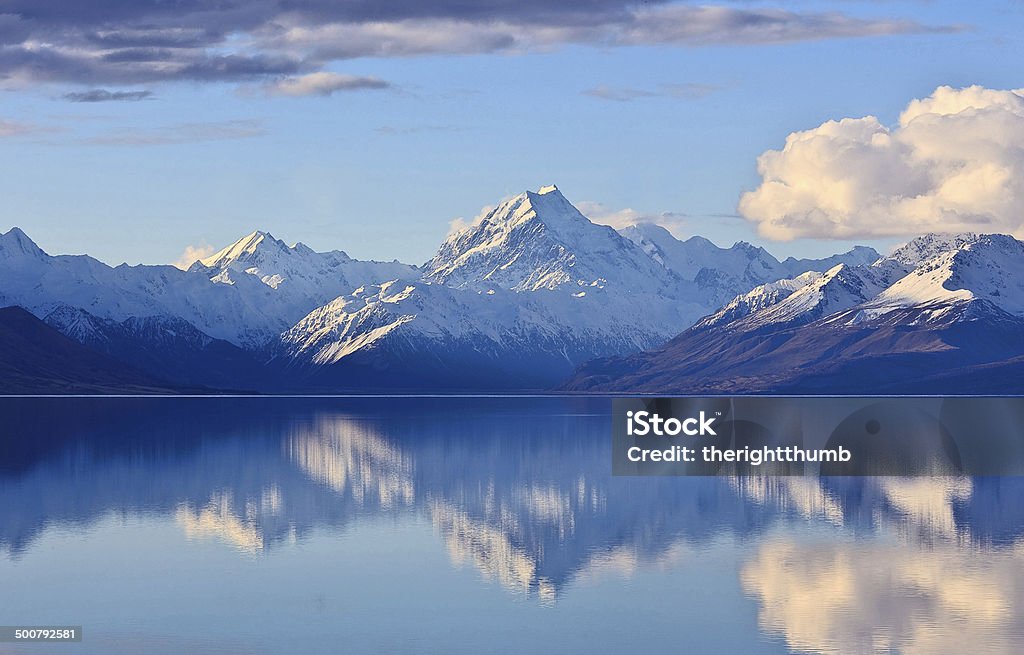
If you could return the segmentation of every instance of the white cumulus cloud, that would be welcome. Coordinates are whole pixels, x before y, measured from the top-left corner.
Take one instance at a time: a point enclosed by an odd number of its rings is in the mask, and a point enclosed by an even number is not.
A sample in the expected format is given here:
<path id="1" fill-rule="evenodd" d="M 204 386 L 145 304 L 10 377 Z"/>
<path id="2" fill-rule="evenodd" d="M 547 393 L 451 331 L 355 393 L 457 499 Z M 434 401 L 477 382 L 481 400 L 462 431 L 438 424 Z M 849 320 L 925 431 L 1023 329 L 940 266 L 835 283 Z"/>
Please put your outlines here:
<path id="1" fill-rule="evenodd" d="M 1001 232 L 1024 236 L 1024 146 L 1024 90 L 997 90 L 976 86 L 957 89 L 942 85 L 926 98 L 911 101 L 894 126 L 886 126 L 873 116 L 828 121 L 813 129 L 789 134 L 782 149 L 766 151 L 757 160 L 762 181 L 758 188 L 740 197 L 739 212 L 757 225 L 761 235 L 778 241 L 799 238 L 855 238 L 912 235 L 927 232 Z"/>

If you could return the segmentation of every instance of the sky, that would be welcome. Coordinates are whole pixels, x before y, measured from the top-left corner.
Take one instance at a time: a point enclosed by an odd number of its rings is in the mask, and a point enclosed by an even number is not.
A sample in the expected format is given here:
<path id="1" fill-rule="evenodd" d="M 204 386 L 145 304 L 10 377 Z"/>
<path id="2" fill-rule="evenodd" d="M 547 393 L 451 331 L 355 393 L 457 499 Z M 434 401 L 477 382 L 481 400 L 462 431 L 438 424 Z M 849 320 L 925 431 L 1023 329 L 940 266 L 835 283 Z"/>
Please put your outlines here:
<path id="1" fill-rule="evenodd" d="M 19 225 L 49 253 L 88 253 L 108 263 L 170 263 L 222 247 L 258 228 L 320 250 L 341 249 L 356 257 L 420 263 L 429 259 L 451 228 L 506 197 L 553 183 L 592 219 L 620 226 L 639 219 L 663 223 L 681 238 L 700 234 L 724 246 L 741 239 L 762 245 L 777 256 L 822 256 L 864 243 L 885 250 L 924 231 L 999 231 L 1022 235 L 1024 108 L 1023 40 L 1024 2 L 743 1 L 702 4 L 675 1 L 567 0 L 557 3 L 532 0 L 249 0 L 241 3 L 218 0 L 4 0 L 0 13 L 0 230 Z"/>

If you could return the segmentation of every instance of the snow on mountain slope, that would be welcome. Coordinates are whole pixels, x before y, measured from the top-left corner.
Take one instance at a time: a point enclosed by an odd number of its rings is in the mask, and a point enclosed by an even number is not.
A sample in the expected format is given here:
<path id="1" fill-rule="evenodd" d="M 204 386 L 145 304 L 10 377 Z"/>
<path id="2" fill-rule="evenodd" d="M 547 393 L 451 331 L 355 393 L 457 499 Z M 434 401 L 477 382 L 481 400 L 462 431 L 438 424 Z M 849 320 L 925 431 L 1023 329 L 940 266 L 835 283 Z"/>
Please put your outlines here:
<path id="1" fill-rule="evenodd" d="M 509 374 L 538 386 L 551 385 L 587 359 L 604 354 L 634 352 L 653 347 L 666 339 L 663 326 L 670 311 L 656 309 L 651 318 L 615 312 L 622 301 L 600 288 L 583 295 L 570 295 L 557 290 L 541 289 L 528 293 L 497 289 L 485 290 L 457 289 L 434 283 L 398 280 L 378 285 L 368 285 L 311 312 L 281 337 L 279 354 L 286 360 L 319 367 L 372 361 L 375 369 L 438 376 L 452 383 L 472 378 L 493 388 L 510 384 Z M 404 381 L 400 374 L 392 384 Z"/>
<path id="2" fill-rule="evenodd" d="M 170 266 L 109 266 L 88 256 L 50 256 L 40 249 L 20 230 L 15 228 L 0 237 L 0 304 L 22 306 L 42 319 L 61 304 L 81 308 L 99 317 L 120 321 L 135 317 L 163 316 L 181 318 L 211 336 L 249 347 L 263 344 L 291 325 L 285 317 L 275 314 L 279 304 L 274 297 L 273 290 L 256 281 L 233 285 L 218 285 L 201 275 L 188 273 Z"/>
<path id="3" fill-rule="evenodd" d="M 262 364 L 249 353 L 226 341 L 212 338 L 182 318 L 169 316 L 131 317 L 121 321 L 97 317 L 80 308 L 60 304 L 44 318 L 45 323 L 90 349 L 116 359 L 135 369 L 180 385 L 238 389 L 262 389 L 265 376 Z"/>
<path id="4" fill-rule="evenodd" d="M 42 319 L 61 304 L 81 308 L 98 317 L 120 322 L 130 318 L 161 316 L 183 319 L 208 335 L 252 350 L 262 347 L 315 308 L 367 281 L 379 281 L 413 273 L 417 269 L 400 263 L 365 262 L 352 259 L 340 251 L 316 253 L 300 243 L 291 248 L 267 234 L 258 232 L 235 243 L 203 263 L 198 262 L 187 272 L 168 266 L 109 266 L 88 256 L 50 256 L 36 246 L 21 230 L 15 228 L 0 237 L 0 303 L 24 306 Z"/>
<path id="5" fill-rule="evenodd" d="M 553 186 L 509 198 L 466 229 L 452 235 L 424 267 L 422 278 L 366 286 L 313 311 L 280 337 L 279 358 L 322 368 L 353 367 L 355 362 L 374 361 L 373 370 L 417 366 L 451 376 L 459 369 L 492 370 L 491 378 L 499 379 L 512 363 L 532 369 L 533 379 L 552 384 L 572 367 L 592 357 L 635 352 L 661 344 L 728 299 L 750 288 L 752 282 L 776 279 L 785 267 L 763 249 L 742 243 L 725 250 L 700 237 L 682 243 L 657 226 L 639 226 L 631 232 L 636 242 L 607 227 L 592 223 Z M 778 285 L 796 290 L 814 276 Z M 823 287 L 819 294 L 837 304 L 832 287 Z M 853 255 L 859 262 L 876 254 L 856 250 Z M 833 286 L 849 283 L 846 275 L 837 275 Z"/>
<path id="6" fill-rule="evenodd" d="M 862 303 L 877 294 L 884 287 L 872 267 L 851 267 L 839 264 L 779 302 L 743 320 L 747 330 L 766 325 L 791 325 L 810 322 L 817 319 Z"/>
<path id="7" fill-rule="evenodd" d="M 232 283 L 244 275 L 253 277 L 282 294 L 292 298 L 294 303 L 302 306 L 302 314 L 364 284 L 414 276 L 418 274 L 416 267 L 396 262 L 383 262 L 354 260 L 341 250 L 317 253 L 304 244 L 298 243 L 290 247 L 267 232 L 255 231 L 211 256 L 194 263 L 189 271 L 203 274 L 219 283 Z"/>
<path id="8" fill-rule="evenodd" d="M 48 256 L 18 229 L 0 236 L 0 303 L 22 305 L 78 340 L 151 366 L 170 365 L 169 358 L 201 364 L 199 356 L 217 339 L 272 357 L 274 372 L 298 373 L 297 384 L 316 378 L 317 388 L 350 388 L 371 377 L 378 386 L 430 385 L 443 378 L 448 385 L 535 388 L 552 384 L 588 358 L 639 352 L 660 345 L 730 299 L 735 299 L 718 316 L 721 321 L 800 322 L 856 304 L 885 285 L 852 262 L 866 262 L 876 254 L 866 248 L 822 260 L 777 260 L 763 249 L 741 242 L 725 250 L 698 236 L 682 243 L 657 226 L 636 226 L 622 234 L 589 221 L 553 186 L 508 199 L 471 226 L 449 237 L 423 269 L 395 262 L 360 262 L 339 251 L 317 253 L 300 243 L 289 246 L 265 232 L 256 231 L 183 272 L 170 266 L 109 266 L 87 256 Z M 894 263 L 878 270 L 906 273 L 905 265 Z M 235 352 L 223 351 L 224 367 L 233 366 Z M 802 269 L 835 261 L 841 264 L 818 271 Z"/>
<path id="9" fill-rule="evenodd" d="M 200 331 L 191 324 L 177 317 L 162 316 L 132 317 L 120 322 L 95 316 L 82 309 L 60 304 L 43 319 L 47 324 L 84 345 L 97 346 L 108 342 L 114 335 L 125 336 L 147 332 L 147 341 L 154 344 L 165 343 L 181 340 L 194 347 L 202 349 L 216 340 Z"/>
<path id="10" fill-rule="evenodd" d="M 454 287 L 483 289 L 500 288 L 522 291 L 563 288 L 580 290 L 607 285 L 624 293 L 637 290 L 656 291 L 658 287 L 676 284 L 677 280 L 631 242 L 621 236 L 612 228 L 595 224 L 584 216 L 552 185 L 537 193 L 525 192 L 505 201 L 474 224 L 452 235 L 442 244 L 434 258 L 424 266 L 424 279 Z"/>
<path id="11" fill-rule="evenodd" d="M 822 259 L 801 259 L 789 258 L 782 263 L 764 249 L 741 241 L 728 248 L 721 248 L 703 237 L 696 236 L 684 241 L 677 240 L 666 228 L 650 223 L 641 223 L 622 229 L 621 234 L 639 246 L 661 265 L 692 283 L 687 295 L 702 302 L 710 309 L 721 306 L 754 287 L 777 281 L 790 280 L 810 271 L 821 273 L 841 264 L 854 266 L 868 264 L 880 258 L 878 253 L 870 248 L 858 246 L 845 253 Z M 774 297 L 795 283 L 785 282 L 774 287 L 762 289 L 757 293 L 766 293 Z"/>
<path id="12" fill-rule="evenodd" d="M 799 259 L 790 257 L 780 263 L 781 267 L 790 275 L 795 275 L 809 270 L 822 271 L 828 270 L 839 264 L 844 264 L 850 267 L 865 266 L 871 265 L 881 258 L 880 254 L 873 248 L 862 246 L 855 246 L 847 252 L 820 259 Z"/>
<path id="13" fill-rule="evenodd" d="M 805 272 L 804 267 L 844 259 L 858 262 L 878 258 L 874 250 L 861 248 L 826 260 L 788 260 L 784 265 L 763 249 L 741 242 L 725 250 L 698 236 L 681 242 L 662 227 L 646 223 L 627 228 L 620 234 L 608 227 L 594 224 L 576 209 L 553 185 L 537 193 L 525 192 L 503 202 L 471 226 L 451 236 L 424 269 L 423 279 L 453 287 L 479 290 L 508 289 L 518 292 L 532 292 L 540 289 L 557 290 L 590 297 L 585 303 L 572 303 L 581 312 L 614 312 L 640 324 L 643 332 L 661 334 L 663 338 L 676 333 L 730 299 L 756 285 Z"/>
<path id="14" fill-rule="evenodd" d="M 824 273 L 809 272 L 792 279 L 782 280 L 757 287 L 747 294 L 739 296 L 717 312 L 697 322 L 695 328 L 706 328 L 728 324 L 730 329 L 751 330 L 770 325 L 792 325 L 809 322 L 828 315 L 860 304 L 872 298 L 885 288 L 885 276 L 872 267 L 855 267 L 839 264 Z"/>
<path id="15" fill-rule="evenodd" d="M 679 240 L 663 227 L 652 223 L 640 223 L 621 229 L 620 233 L 643 249 L 653 258 L 667 268 L 688 280 L 696 280 L 702 269 L 715 269 L 724 271 L 750 286 L 797 276 L 808 271 L 824 272 L 839 264 L 854 266 L 870 264 L 880 258 L 879 254 L 872 248 L 857 246 L 847 252 L 820 259 L 798 259 L 790 257 L 781 262 L 764 249 L 741 241 L 728 248 L 721 248 L 703 237 L 695 236 L 683 241 Z"/>
<path id="16" fill-rule="evenodd" d="M 703 269 L 723 271 L 750 286 L 779 278 L 778 261 L 763 249 L 741 241 L 730 248 L 721 248 L 703 237 L 695 236 L 685 241 L 677 240 L 666 228 L 650 223 L 641 223 L 621 229 L 621 234 L 644 250 L 652 258 L 667 269 L 687 280 L 695 280 Z"/>
<path id="17" fill-rule="evenodd" d="M 950 234 L 940 234 L 930 233 L 915 238 L 896 249 L 884 259 L 895 261 L 907 266 L 909 271 L 936 257 L 949 252 L 959 250 L 965 246 L 978 240 L 980 236 L 972 233 Z"/>
<path id="18" fill-rule="evenodd" d="M 1024 315 L 1024 243 L 1006 235 L 979 235 L 967 234 L 938 239 L 933 234 L 914 240 L 894 254 L 893 259 L 900 261 L 920 261 L 915 269 L 865 305 L 866 316 L 874 317 L 897 309 L 915 306 L 940 305 L 985 300 L 1007 313 L 1020 316 Z"/>
<path id="19" fill-rule="evenodd" d="M 770 284 L 743 295 L 656 350 L 632 356 L 596 360 L 582 366 L 565 389 L 673 393 L 1017 393 L 1022 381 L 1012 373 L 1024 358 L 1024 243 L 1005 235 L 925 235 L 869 266 L 838 266 L 825 273 L 802 275 L 804 284 L 798 287 L 795 280 Z"/>
<path id="20" fill-rule="evenodd" d="M 607 226 L 593 224 L 573 207 L 555 187 L 546 187 L 537 193 L 527 192 L 506 201 L 470 227 L 448 238 L 418 278 L 405 278 L 383 284 L 366 285 L 313 311 L 280 337 L 282 356 L 313 366 L 330 367 L 372 357 L 393 367 L 407 366 L 412 360 L 454 376 L 456 369 L 507 370 L 511 366 L 532 370 L 532 378 L 550 385 L 585 359 L 603 354 L 635 352 L 665 341 L 710 309 L 706 301 L 689 292 L 694 286 L 654 261 L 648 254 Z"/>
<path id="21" fill-rule="evenodd" d="M 21 307 L 0 307 L 0 394 L 87 394 L 166 393 L 174 391 L 174 387 L 163 378 L 148 375 L 121 362 L 85 347 L 55 330 Z"/>
<path id="22" fill-rule="evenodd" d="M 1006 235 L 929 235 L 919 237 L 867 266 L 840 266 L 823 275 L 809 274 L 756 287 L 749 293 L 739 295 L 717 312 L 702 319 L 695 326 L 706 328 L 728 324 L 735 330 L 748 330 L 771 325 L 786 325 L 796 322 L 808 322 L 839 312 L 834 320 L 861 322 L 876 319 L 886 313 L 911 308 L 928 308 L 919 320 L 935 321 L 974 315 L 953 309 L 953 305 L 984 299 L 1003 312 L 1020 315 L 1024 312 L 1024 244 Z M 908 320 L 912 313 L 901 311 L 897 320 Z"/>
<path id="23" fill-rule="evenodd" d="M 756 287 L 747 293 L 739 295 L 716 312 L 704 318 L 695 325 L 695 327 L 710 327 L 720 324 L 731 323 L 781 302 L 797 291 L 812 284 L 822 278 L 824 274 L 814 271 L 810 271 L 795 278 L 785 279 L 767 283 Z"/>

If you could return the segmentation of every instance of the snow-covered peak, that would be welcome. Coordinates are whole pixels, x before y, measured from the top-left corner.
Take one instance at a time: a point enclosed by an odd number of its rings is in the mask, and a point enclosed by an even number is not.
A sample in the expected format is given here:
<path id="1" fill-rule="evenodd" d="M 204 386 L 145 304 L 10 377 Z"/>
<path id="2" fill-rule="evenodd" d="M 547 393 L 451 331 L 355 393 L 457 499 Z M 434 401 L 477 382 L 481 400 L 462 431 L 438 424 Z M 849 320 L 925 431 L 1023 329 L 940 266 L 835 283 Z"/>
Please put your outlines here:
<path id="1" fill-rule="evenodd" d="M 806 323 L 858 305 L 872 298 L 884 288 L 884 284 L 870 267 L 851 267 L 844 264 L 838 264 L 804 286 L 777 304 L 752 317 L 752 323 L 761 325 Z"/>
<path id="2" fill-rule="evenodd" d="M 560 193 L 556 185 L 551 185 L 543 186 L 536 192 L 540 195 L 544 195 L 549 193 L 558 192 Z"/>
<path id="3" fill-rule="evenodd" d="M 524 192 L 503 202 L 472 225 L 452 235 L 442 244 L 434 258 L 425 265 L 425 279 L 458 287 L 489 285 L 518 291 L 599 286 L 610 283 L 621 289 L 664 284 L 670 276 L 638 248 L 611 228 L 592 223 L 554 187 L 545 187 L 539 192 Z"/>
<path id="4" fill-rule="evenodd" d="M 231 284 L 238 275 L 253 276 L 266 285 L 294 296 L 304 306 L 312 302 L 324 302 L 342 293 L 347 293 L 360 284 L 382 281 L 415 274 L 415 268 L 398 262 L 378 262 L 354 260 L 341 250 L 320 253 L 300 242 L 291 247 L 268 232 L 255 231 L 209 257 L 199 261 L 190 268 L 190 272 L 200 272 L 217 283 Z"/>
<path id="5" fill-rule="evenodd" d="M 312 255 L 316 252 L 312 248 L 301 242 L 297 242 L 290 248 L 297 253 L 303 255 Z"/>
<path id="6" fill-rule="evenodd" d="M 874 314 L 904 307 L 966 302 L 974 300 L 985 300 L 1010 314 L 1024 315 L 1024 243 L 1010 236 L 997 234 L 981 235 L 970 234 L 941 237 L 930 235 L 914 240 L 895 254 L 894 258 L 905 261 L 920 254 L 922 259 L 915 269 L 887 289 L 868 305 Z"/>
<path id="7" fill-rule="evenodd" d="M 809 285 L 821 278 L 823 274 L 813 271 L 809 271 L 795 278 L 779 280 L 759 285 L 748 292 L 737 296 L 719 310 L 701 320 L 696 326 L 700 327 L 708 327 L 733 322 L 777 304 L 791 295 L 796 291 Z"/>
<path id="8" fill-rule="evenodd" d="M 749 330 L 771 325 L 786 325 L 803 324 L 858 305 L 876 296 L 885 286 L 883 277 L 874 268 L 862 266 L 851 267 L 840 263 L 823 273 L 811 271 L 791 279 L 782 280 L 762 285 L 736 298 L 722 309 L 698 323 L 699 328 L 729 323 L 742 330 Z"/>
<path id="9" fill-rule="evenodd" d="M 870 265 L 880 259 L 879 253 L 873 248 L 858 245 L 843 253 L 820 259 L 800 259 L 789 257 L 781 263 L 782 267 L 791 273 L 809 270 L 826 271 L 838 264 L 846 264 L 850 266 L 863 266 Z"/>
<path id="10" fill-rule="evenodd" d="M 929 320 L 968 320 L 979 311 L 998 311 L 1024 316 L 1024 243 L 1006 235 L 927 235 L 912 241 L 889 257 L 880 259 L 870 265 L 851 266 L 840 264 L 823 273 L 807 273 L 798 277 L 765 284 L 735 298 L 718 311 L 697 323 L 698 328 L 721 326 L 746 331 L 769 325 L 795 325 L 824 318 L 828 322 L 855 323 L 882 318 L 894 322 Z M 871 255 L 867 252 L 862 252 L 862 259 Z"/>
<path id="11" fill-rule="evenodd" d="M 284 242 L 274 237 L 271 233 L 257 230 L 243 237 L 237 241 L 214 254 L 197 262 L 204 268 L 221 269 L 228 267 L 244 270 L 249 265 L 275 262 L 284 257 L 304 256 L 315 255 L 314 251 L 303 244 L 299 243 L 291 247 L 287 246 Z M 346 257 L 348 256 L 338 250 L 337 255 Z"/>
<path id="12" fill-rule="evenodd" d="M 982 237 L 973 233 L 945 234 L 929 233 L 913 239 L 906 244 L 898 248 L 890 255 L 884 259 L 892 260 L 913 268 L 919 266 L 927 261 L 945 253 L 961 249 L 970 244 L 977 242 Z"/>
<path id="13" fill-rule="evenodd" d="M 621 234 L 638 246 L 661 265 L 686 280 L 695 280 L 704 271 L 718 271 L 716 278 L 724 276 L 728 280 L 739 280 L 748 288 L 753 285 L 786 276 L 777 274 L 778 261 L 763 249 L 741 241 L 728 248 L 721 248 L 705 238 L 697 236 L 681 241 L 660 225 L 643 222 L 621 229 Z"/>
<path id="14" fill-rule="evenodd" d="M 0 257 L 11 258 L 19 257 L 41 258 L 47 256 L 45 252 L 40 249 L 19 227 L 13 227 L 6 233 L 0 234 Z"/>

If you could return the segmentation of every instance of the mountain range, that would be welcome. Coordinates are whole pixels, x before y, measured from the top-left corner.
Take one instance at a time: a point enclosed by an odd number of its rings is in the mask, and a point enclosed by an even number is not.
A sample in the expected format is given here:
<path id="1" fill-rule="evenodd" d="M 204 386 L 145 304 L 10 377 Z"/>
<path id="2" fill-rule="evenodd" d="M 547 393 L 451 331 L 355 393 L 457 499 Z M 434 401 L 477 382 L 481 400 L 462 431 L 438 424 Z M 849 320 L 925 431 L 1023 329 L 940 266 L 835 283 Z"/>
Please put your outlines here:
<path id="1" fill-rule="evenodd" d="M 472 224 L 449 235 L 431 260 L 421 265 L 355 260 L 341 250 L 319 253 L 299 242 L 291 246 L 259 230 L 183 270 L 170 266 L 109 266 L 88 256 L 48 255 L 17 227 L 0 236 L 0 306 L 19 306 L 83 351 L 67 355 L 69 371 L 87 354 L 121 365 L 135 381 L 124 390 L 165 388 L 295 393 L 398 391 L 535 391 L 691 393 L 855 391 L 882 381 L 882 388 L 905 389 L 919 383 L 940 389 L 972 375 L 987 384 L 1014 377 L 1024 352 L 1024 244 L 1003 235 L 924 236 L 885 257 L 864 246 L 825 259 L 779 259 L 744 241 L 724 249 L 698 236 L 682 241 L 660 226 L 644 223 L 618 230 L 591 222 L 552 185 L 504 200 Z M 56 392 L 73 388 L 66 381 L 52 385 Z"/>
<path id="2" fill-rule="evenodd" d="M 578 391 L 720 394 L 772 393 L 788 394 L 1021 394 L 1024 384 L 1024 244 L 1008 235 L 928 235 L 914 239 L 888 256 L 867 265 L 839 264 L 825 272 L 811 272 L 756 287 L 705 317 L 660 348 L 638 354 L 594 360 L 582 366 L 562 388 Z"/>

